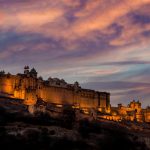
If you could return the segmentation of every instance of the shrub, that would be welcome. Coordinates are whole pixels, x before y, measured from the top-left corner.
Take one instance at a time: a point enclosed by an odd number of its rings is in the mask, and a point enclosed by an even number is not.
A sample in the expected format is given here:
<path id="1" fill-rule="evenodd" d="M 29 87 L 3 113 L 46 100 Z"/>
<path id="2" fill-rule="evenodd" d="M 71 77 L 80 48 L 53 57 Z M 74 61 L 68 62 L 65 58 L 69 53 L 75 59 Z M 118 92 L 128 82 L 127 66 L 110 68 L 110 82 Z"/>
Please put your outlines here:
<path id="1" fill-rule="evenodd" d="M 75 122 L 76 117 L 75 112 L 75 110 L 70 106 L 65 106 L 64 105 L 61 119 L 62 121 L 62 125 L 63 127 L 71 129 L 73 126 Z"/>

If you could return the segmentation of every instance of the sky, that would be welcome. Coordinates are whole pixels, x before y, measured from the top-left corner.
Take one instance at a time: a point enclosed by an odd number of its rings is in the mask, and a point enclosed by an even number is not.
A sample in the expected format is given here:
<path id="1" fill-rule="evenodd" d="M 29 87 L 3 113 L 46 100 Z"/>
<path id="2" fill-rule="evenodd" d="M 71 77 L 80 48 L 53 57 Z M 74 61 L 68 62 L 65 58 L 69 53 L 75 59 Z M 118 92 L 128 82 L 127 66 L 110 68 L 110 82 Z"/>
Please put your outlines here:
<path id="1" fill-rule="evenodd" d="M 62 78 L 71 83 L 78 81 L 83 88 L 93 89 L 101 91 L 106 91 L 111 93 L 111 104 L 114 106 L 120 103 L 126 105 L 133 99 L 141 101 L 143 108 L 150 104 L 150 0 L 0 0 L 0 70 L 4 70 L 13 74 L 23 71 L 24 66 L 28 65 L 35 68 L 43 78 L 54 77 Z"/>

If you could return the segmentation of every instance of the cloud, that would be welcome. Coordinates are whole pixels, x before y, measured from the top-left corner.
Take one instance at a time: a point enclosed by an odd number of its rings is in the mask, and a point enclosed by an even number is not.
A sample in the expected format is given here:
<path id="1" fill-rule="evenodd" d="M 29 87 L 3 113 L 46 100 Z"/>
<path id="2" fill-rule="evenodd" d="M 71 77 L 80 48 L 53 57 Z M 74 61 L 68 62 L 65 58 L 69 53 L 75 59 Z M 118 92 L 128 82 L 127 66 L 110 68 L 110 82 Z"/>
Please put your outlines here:
<path id="1" fill-rule="evenodd" d="M 103 30 L 108 27 L 119 18 L 124 17 L 128 13 L 135 10 L 141 6 L 150 3 L 149 0 L 142 0 L 144 1 L 136 0 L 133 3 L 131 0 L 115 1 L 109 1 L 109 3 L 103 0 L 99 1 L 100 0 L 93 1 L 89 0 L 84 2 L 80 1 L 79 0 L 75 2 L 71 0 L 64 0 L 60 1 L 56 0 L 56 2 L 48 1 L 43 2 L 37 1 L 36 3 L 33 1 L 22 2 L 15 1 L 14 3 L 20 7 L 15 9 L 9 5 L 12 11 L 5 11 L 6 15 L 3 21 L 4 26 L 9 28 L 13 26 L 15 28 L 19 28 L 20 33 L 22 28 L 23 32 L 25 28 L 31 27 L 29 32 L 35 32 L 43 34 L 48 35 L 56 36 L 57 32 L 58 26 L 63 19 L 62 24 L 66 24 L 65 26 L 59 27 L 59 32 L 60 32 L 59 36 L 65 38 L 77 38 L 81 36 L 86 36 L 87 34 L 96 30 Z M 65 17 L 70 13 L 73 15 L 70 17 L 75 17 L 75 21 L 71 22 Z M 56 25 L 57 29 L 52 24 L 56 21 L 55 25 Z M 9 4 L 9 2 L 5 2 L 5 6 Z M 53 26 L 53 32 L 49 27 Z M 48 25 L 42 27 L 40 25 Z M 72 7 L 69 6 L 74 6 L 72 9 Z M 74 10 L 73 8 L 77 8 Z M 40 29 L 37 27 L 41 27 Z M 56 22 L 57 17 L 58 19 Z M 36 30 L 33 29 L 36 28 Z"/>
<path id="2" fill-rule="evenodd" d="M 111 45 L 121 46 L 124 45 L 130 45 L 140 42 L 138 43 L 142 43 L 144 44 L 150 42 L 148 38 L 142 33 L 147 32 L 150 30 L 150 25 L 148 21 L 149 20 L 150 20 L 150 18 L 148 19 L 147 17 L 147 23 L 143 20 L 138 19 L 138 23 L 137 20 L 135 23 L 135 19 L 137 16 L 133 14 L 129 14 L 125 17 L 124 17 L 118 21 L 118 24 L 123 27 L 123 32 L 120 34 L 121 35 L 115 38 L 111 41 L 110 42 Z"/>
<path id="3" fill-rule="evenodd" d="M 49 10 L 45 11 L 46 10 L 39 12 L 40 11 L 36 12 L 25 12 L 17 14 L 16 17 L 15 17 L 19 24 L 24 27 L 31 26 L 32 28 L 36 26 L 41 26 L 48 23 L 55 21 L 55 19 L 56 19 L 62 15 L 62 11 L 55 9 L 51 10 L 53 9 Z"/>
<path id="4" fill-rule="evenodd" d="M 150 61 L 146 61 L 136 60 L 132 60 L 128 61 L 122 61 L 114 62 L 116 61 L 111 62 L 101 63 L 101 65 L 115 65 L 113 66 L 120 65 L 118 66 L 127 65 L 135 65 L 146 64 L 150 64 Z"/>
<path id="5" fill-rule="evenodd" d="M 48 10 L 40 10 L 36 11 L 31 10 L 28 12 L 25 11 L 21 12 L 14 13 L 13 15 L 7 14 L 5 14 L 5 16 L 0 24 L 2 28 L 3 29 L 7 31 L 10 28 L 14 29 L 14 31 L 21 32 L 37 33 L 41 31 L 41 28 L 45 28 L 41 26 L 44 26 L 46 24 L 55 22 L 57 18 L 62 16 L 63 13 L 64 12 L 58 9 L 53 9 L 55 8 Z"/>
<path id="6" fill-rule="evenodd" d="M 148 4 L 150 3 L 150 1 L 148 0 L 139 1 L 141 0 L 135 0 L 134 2 L 130 0 L 124 0 L 120 2 L 116 0 L 117 1 L 110 1 L 110 3 L 105 3 L 103 0 L 103 4 L 102 4 L 97 8 L 93 14 L 88 16 L 89 17 L 82 18 L 76 21 L 74 25 L 73 24 L 73 29 L 74 33 L 81 35 L 83 35 L 94 30 L 102 30 L 109 26 L 110 25 L 118 19 L 124 16 L 131 11 L 132 11 L 138 8 L 143 5 Z M 101 1 L 100 2 L 101 4 Z"/>

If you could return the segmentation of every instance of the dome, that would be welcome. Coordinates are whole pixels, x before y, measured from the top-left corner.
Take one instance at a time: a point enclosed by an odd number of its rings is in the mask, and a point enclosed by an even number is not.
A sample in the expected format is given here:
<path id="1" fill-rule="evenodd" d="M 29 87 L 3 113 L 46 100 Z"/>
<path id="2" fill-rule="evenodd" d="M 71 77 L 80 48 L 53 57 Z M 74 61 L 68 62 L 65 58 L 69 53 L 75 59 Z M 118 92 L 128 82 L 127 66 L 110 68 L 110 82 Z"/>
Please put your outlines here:
<path id="1" fill-rule="evenodd" d="M 38 74 L 36 70 L 33 68 L 32 68 L 29 73 L 31 73 L 29 74 L 33 77 L 37 77 L 37 73 Z"/>
<path id="2" fill-rule="evenodd" d="M 36 73 L 38 72 L 34 69 L 36 68 L 32 68 L 30 72 L 31 73 Z"/>

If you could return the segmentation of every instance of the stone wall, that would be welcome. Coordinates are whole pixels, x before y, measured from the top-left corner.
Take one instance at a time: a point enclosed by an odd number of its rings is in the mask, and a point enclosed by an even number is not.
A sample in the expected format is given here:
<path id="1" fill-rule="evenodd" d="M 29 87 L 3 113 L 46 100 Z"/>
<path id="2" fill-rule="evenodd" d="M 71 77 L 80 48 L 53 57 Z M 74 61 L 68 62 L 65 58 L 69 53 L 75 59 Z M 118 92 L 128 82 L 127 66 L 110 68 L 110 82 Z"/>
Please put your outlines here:
<path id="1" fill-rule="evenodd" d="M 75 104 L 79 104 L 80 107 L 93 108 L 102 107 L 106 108 L 106 98 L 100 100 L 100 97 L 99 97 L 97 92 L 91 91 L 82 90 L 77 92 L 72 89 L 63 88 L 59 87 L 49 86 L 45 86 L 37 93 L 40 93 L 39 98 L 41 98 L 47 102 L 61 104 L 71 104 L 71 105 Z M 103 95 L 108 95 L 105 93 L 103 93 Z"/>
<path id="2" fill-rule="evenodd" d="M 144 112 L 145 122 L 150 122 L 150 109 L 146 109 Z"/>

